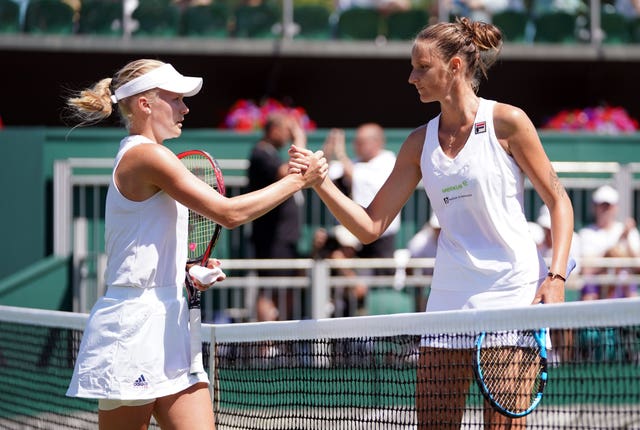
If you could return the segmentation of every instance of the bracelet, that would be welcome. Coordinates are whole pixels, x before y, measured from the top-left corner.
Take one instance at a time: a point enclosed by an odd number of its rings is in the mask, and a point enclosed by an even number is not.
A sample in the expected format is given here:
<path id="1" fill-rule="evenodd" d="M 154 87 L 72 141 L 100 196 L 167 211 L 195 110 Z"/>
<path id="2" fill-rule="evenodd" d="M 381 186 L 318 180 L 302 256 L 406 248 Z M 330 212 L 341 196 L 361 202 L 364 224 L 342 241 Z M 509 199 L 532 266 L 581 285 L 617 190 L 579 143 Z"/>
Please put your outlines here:
<path id="1" fill-rule="evenodd" d="M 555 279 L 559 279 L 563 281 L 564 282 L 566 282 L 566 278 L 559 274 L 558 273 L 548 272 L 547 277 L 551 278 L 551 280 Z"/>

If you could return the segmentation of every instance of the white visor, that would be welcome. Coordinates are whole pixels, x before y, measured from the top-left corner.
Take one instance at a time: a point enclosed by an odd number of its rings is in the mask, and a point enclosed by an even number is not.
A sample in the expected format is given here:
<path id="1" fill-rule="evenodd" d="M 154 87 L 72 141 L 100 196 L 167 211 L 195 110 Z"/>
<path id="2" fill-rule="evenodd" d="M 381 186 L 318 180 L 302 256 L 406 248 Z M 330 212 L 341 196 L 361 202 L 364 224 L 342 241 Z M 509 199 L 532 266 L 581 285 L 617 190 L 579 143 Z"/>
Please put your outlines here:
<path id="1" fill-rule="evenodd" d="M 113 103 L 117 102 L 133 95 L 139 94 L 154 88 L 159 88 L 168 91 L 186 96 L 193 96 L 199 92 L 203 84 L 203 79 L 200 77 L 187 77 L 177 72 L 171 64 L 165 64 L 128 82 L 115 90 L 115 94 L 111 96 Z"/>

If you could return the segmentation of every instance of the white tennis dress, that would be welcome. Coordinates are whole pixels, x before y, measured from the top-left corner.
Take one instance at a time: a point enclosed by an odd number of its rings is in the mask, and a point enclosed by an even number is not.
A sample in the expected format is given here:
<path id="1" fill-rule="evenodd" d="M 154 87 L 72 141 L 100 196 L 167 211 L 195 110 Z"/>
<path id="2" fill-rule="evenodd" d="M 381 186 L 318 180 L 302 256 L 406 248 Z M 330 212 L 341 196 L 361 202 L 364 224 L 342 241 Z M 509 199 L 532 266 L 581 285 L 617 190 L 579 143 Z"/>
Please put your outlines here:
<path id="1" fill-rule="evenodd" d="M 151 399 L 177 393 L 198 382 L 209 382 L 206 373 L 191 375 L 189 371 L 190 354 L 189 350 L 188 311 L 183 293 L 187 247 L 188 210 L 162 191 L 142 202 L 129 201 L 118 191 L 113 174 L 106 198 L 105 246 L 108 257 L 105 280 L 108 287 L 104 297 L 98 299 L 92 310 L 83 336 L 72 379 L 67 392 L 68 396 L 121 400 Z M 141 144 L 156 144 L 141 136 L 129 136 L 122 140 L 115 162 L 114 174 L 124 153 L 134 146 Z"/>
<path id="2" fill-rule="evenodd" d="M 428 123 L 421 159 L 423 184 L 442 229 L 438 240 L 436 260 L 427 311 L 524 306 L 532 302 L 537 288 L 548 271 L 530 234 L 523 208 L 524 175 L 515 161 L 499 143 L 494 131 L 493 112 L 495 102 L 481 98 L 469 139 L 456 157 L 452 159 L 445 155 L 438 142 L 439 115 Z"/>

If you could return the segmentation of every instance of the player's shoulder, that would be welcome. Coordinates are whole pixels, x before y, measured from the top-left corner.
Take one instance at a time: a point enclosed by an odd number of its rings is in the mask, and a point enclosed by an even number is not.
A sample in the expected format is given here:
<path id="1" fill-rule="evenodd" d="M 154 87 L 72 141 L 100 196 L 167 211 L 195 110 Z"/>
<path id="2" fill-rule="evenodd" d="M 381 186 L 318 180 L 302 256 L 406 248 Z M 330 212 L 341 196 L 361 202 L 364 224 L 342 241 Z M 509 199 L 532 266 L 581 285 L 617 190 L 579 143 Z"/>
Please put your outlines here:
<path id="1" fill-rule="evenodd" d="M 532 124 L 527 114 L 519 107 L 505 103 L 496 102 L 493 111 L 493 118 L 494 128 L 498 137 L 510 136 L 519 131 L 529 128 Z"/>
<path id="2" fill-rule="evenodd" d="M 528 120 L 528 115 L 519 107 L 506 103 L 496 102 L 494 106 L 493 112 L 494 122 L 498 121 L 515 124 L 520 121 Z"/>
<path id="3" fill-rule="evenodd" d="M 405 141 L 405 143 L 411 142 L 411 144 L 416 144 L 421 145 L 424 143 L 426 136 L 427 124 L 424 124 L 412 130 L 411 130 Z"/>
<path id="4" fill-rule="evenodd" d="M 134 161 L 139 164 L 152 164 L 162 160 L 166 160 L 168 158 L 176 158 L 176 155 L 168 148 L 162 144 L 159 144 L 148 140 L 144 140 L 127 149 L 123 155 L 123 159 Z"/>
<path id="5" fill-rule="evenodd" d="M 426 136 L 426 129 L 428 125 L 424 124 L 412 130 L 408 135 L 404 141 L 401 148 L 401 153 L 409 153 L 413 156 L 421 153 L 423 148 Z"/>

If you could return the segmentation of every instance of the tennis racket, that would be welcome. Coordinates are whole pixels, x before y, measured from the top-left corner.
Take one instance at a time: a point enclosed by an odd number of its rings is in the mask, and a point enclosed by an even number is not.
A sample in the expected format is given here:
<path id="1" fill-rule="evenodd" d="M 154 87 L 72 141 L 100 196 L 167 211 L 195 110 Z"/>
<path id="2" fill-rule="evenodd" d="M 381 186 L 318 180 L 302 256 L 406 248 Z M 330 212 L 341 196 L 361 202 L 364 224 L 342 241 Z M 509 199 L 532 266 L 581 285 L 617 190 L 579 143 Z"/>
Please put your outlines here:
<path id="1" fill-rule="evenodd" d="M 221 233 L 221 225 L 205 217 L 194 211 L 189 210 L 188 219 L 188 259 L 187 264 L 196 264 L 205 267 Z M 187 271 L 185 279 L 189 312 L 190 351 L 191 355 L 190 373 L 204 372 L 202 357 L 201 326 L 201 292 L 195 287 L 191 277 Z M 207 153 L 200 150 L 190 150 L 178 154 L 178 158 L 182 161 L 186 168 L 221 194 L 225 195 L 225 187 L 222 173 L 216 160 Z"/>
<path id="2" fill-rule="evenodd" d="M 474 371 L 477 383 L 482 394 L 495 410 L 508 417 L 515 418 L 524 417 L 533 411 L 539 404 L 542 399 L 548 377 L 547 370 L 547 329 L 533 330 L 505 331 L 492 333 L 484 332 L 480 333 L 476 341 L 476 349 L 474 357 Z M 575 261 L 570 257 L 566 274 L 567 278 L 576 265 Z"/>

